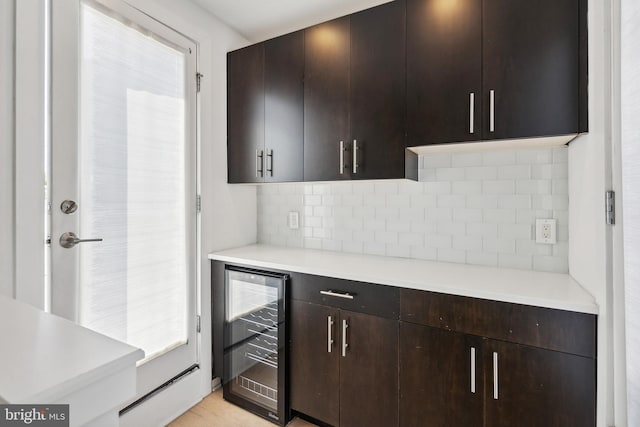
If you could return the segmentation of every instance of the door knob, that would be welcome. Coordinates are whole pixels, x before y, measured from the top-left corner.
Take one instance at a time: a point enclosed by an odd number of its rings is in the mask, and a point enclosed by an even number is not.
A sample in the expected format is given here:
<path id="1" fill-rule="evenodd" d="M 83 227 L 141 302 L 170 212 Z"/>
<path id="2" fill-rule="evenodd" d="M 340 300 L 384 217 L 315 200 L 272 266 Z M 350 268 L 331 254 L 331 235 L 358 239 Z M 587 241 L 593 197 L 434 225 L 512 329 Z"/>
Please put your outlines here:
<path id="1" fill-rule="evenodd" d="M 80 239 L 75 233 L 71 232 L 64 232 L 60 237 L 59 241 L 60 245 L 64 248 L 73 248 L 76 244 L 86 242 L 99 242 L 104 240 L 102 238 L 86 239 Z"/>

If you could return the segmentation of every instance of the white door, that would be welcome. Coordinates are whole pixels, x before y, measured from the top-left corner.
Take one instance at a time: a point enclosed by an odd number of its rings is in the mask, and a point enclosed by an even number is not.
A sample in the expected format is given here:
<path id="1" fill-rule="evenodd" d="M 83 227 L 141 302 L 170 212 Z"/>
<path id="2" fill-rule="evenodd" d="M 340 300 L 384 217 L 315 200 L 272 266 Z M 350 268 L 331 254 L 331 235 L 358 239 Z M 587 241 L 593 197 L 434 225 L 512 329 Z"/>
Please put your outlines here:
<path id="1" fill-rule="evenodd" d="M 196 47 L 193 42 L 120 0 L 83 1 L 73 0 L 52 1 L 52 56 L 51 243 L 51 290 L 52 312 L 106 335 L 143 349 L 147 357 L 138 364 L 138 397 L 143 396 L 197 363 L 196 334 L 196 259 Z"/>

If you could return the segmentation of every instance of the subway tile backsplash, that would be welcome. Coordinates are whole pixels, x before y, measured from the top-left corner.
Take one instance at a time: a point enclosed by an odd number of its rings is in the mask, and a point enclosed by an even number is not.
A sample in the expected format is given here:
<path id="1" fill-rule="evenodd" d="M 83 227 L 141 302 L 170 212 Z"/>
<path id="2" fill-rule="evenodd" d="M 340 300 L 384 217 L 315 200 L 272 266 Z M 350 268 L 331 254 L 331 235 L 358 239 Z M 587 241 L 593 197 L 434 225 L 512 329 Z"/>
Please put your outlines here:
<path id="1" fill-rule="evenodd" d="M 258 242 L 267 244 L 440 261 L 564 273 L 568 271 L 568 150 L 565 146 L 555 148 L 438 154 L 419 157 L 419 182 L 405 181 L 357 181 L 321 183 L 270 184 L 258 187 Z M 548 245 L 535 243 L 535 218 L 556 218 L 558 244 Z M 292 210 L 300 213 L 300 229 L 288 229 L 287 216 Z"/>

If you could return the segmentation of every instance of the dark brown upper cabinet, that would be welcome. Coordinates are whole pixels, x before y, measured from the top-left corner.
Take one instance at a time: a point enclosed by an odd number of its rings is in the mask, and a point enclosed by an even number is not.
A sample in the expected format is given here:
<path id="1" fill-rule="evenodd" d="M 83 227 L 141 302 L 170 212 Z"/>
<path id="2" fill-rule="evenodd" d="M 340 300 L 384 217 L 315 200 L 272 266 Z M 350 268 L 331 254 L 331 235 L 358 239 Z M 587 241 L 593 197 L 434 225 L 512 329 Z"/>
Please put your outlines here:
<path id="1" fill-rule="evenodd" d="M 304 74 L 304 33 L 301 31 L 279 37 L 265 42 L 265 182 L 303 181 L 303 119 L 304 88 L 303 84 Z"/>
<path id="2" fill-rule="evenodd" d="M 296 32 L 236 51 L 228 54 L 228 182 L 235 183 L 303 181 L 303 118 L 304 32 Z"/>
<path id="3" fill-rule="evenodd" d="M 347 160 L 346 144 L 349 136 L 349 93 L 350 23 L 348 16 L 315 26 L 305 30 L 305 68 L 304 91 L 304 181 L 350 179 L 350 170 Z"/>
<path id="4" fill-rule="evenodd" d="M 228 59 L 228 174 L 230 183 L 408 178 L 417 180 L 417 156 L 405 147 L 473 141 L 567 135 L 588 131 L 587 0 L 397 0 L 230 53 Z"/>
<path id="5" fill-rule="evenodd" d="M 227 54 L 227 126 L 228 138 L 227 142 L 228 178 L 228 183 L 243 183 L 262 182 L 264 175 L 263 163 L 264 149 L 264 45 L 260 43 Z"/>
<path id="6" fill-rule="evenodd" d="M 562 135 L 587 131 L 586 123 L 587 97 L 585 25 L 586 3 L 580 0 L 482 0 L 407 0 L 407 146 L 415 146 L 453 142 Z"/>
<path id="7" fill-rule="evenodd" d="M 350 104 L 350 113 L 351 133 L 350 144 L 352 156 L 351 161 L 351 179 L 360 179 L 405 178 L 405 87 L 406 52 L 405 45 L 406 37 L 405 0 L 396 1 L 351 15 Z M 355 155 L 355 169 L 353 164 Z"/>
<path id="8" fill-rule="evenodd" d="M 305 44 L 305 180 L 412 178 L 412 172 L 408 172 L 415 160 L 411 153 L 406 160 L 404 140 L 405 116 L 405 40 L 405 1 L 399 0 L 306 29 Z"/>
<path id="9" fill-rule="evenodd" d="M 482 0 L 445 1 L 441 0 L 407 0 L 407 146 L 481 140 L 482 68 Z"/>
<path id="10" fill-rule="evenodd" d="M 520 0 L 484 0 L 483 5 L 483 89 L 485 93 L 485 106 L 483 116 L 483 139 L 518 138 L 536 136 L 548 136 L 575 133 L 579 132 L 579 0 L 538 0 L 534 1 Z"/>

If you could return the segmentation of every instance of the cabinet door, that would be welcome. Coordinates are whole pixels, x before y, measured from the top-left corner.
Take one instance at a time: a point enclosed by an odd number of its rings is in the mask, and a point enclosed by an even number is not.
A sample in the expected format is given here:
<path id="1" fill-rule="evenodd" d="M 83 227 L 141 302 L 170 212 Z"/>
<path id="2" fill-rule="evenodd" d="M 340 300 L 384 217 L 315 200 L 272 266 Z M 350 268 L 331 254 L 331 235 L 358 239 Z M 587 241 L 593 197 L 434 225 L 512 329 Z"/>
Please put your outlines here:
<path id="1" fill-rule="evenodd" d="M 338 344 L 339 334 L 338 326 L 339 322 L 337 309 L 295 300 L 291 302 L 290 353 L 290 396 L 291 409 L 300 412 L 324 422 L 335 426 L 339 425 L 339 398 L 340 394 L 339 385 L 339 348 Z M 329 320 L 334 323 L 329 327 Z"/>
<path id="2" fill-rule="evenodd" d="M 262 165 L 262 157 L 257 157 L 263 152 L 264 146 L 264 45 L 260 43 L 229 53 L 227 57 L 227 100 L 228 136 L 227 140 L 228 178 L 228 183 L 247 183 L 263 181 Z"/>
<path id="3" fill-rule="evenodd" d="M 265 182 L 303 181 L 303 111 L 304 45 L 303 32 L 300 31 L 276 38 L 265 42 Z"/>
<path id="4" fill-rule="evenodd" d="M 305 30 L 304 131 L 304 181 L 350 179 L 349 133 L 349 69 L 350 51 L 349 16 L 315 26 Z M 340 160 L 341 158 L 340 141 L 344 144 L 343 158 L 345 167 L 341 174 Z"/>
<path id="5" fill-rule="evenodd" d="M 595 426 L 595 384 L 596 372 L 595 359 L 499 341 L 488 340 L 484 353 L 486 376 L 486 414 L 487 425 L 496 427 L 517 425 L 523 427 L 582 427 Z"/>
<path id="6" fill-rule="evenodd" d="M 347 311 L 341 311 L 340 338 L 339 348 L 341 353 L 340 360 L 340 427 L 363 426 L 376 426 L 385 427 L 398 425 L 398 321 Z M 347 344 L 346 350 L 342 353 L 343 343 Z M 343 324 L 347 324 L 346 331 Z"/>
<path id="7" fill-rule="evenodd" d="M 578 0 L 484 0 L 483 5 L 483 87 L 485 107 L 483 111 L 484 139 L 509 138 L 556 135 L 578 132 L 579 104 L 579 15 Z M 490 93 L 494 90 L 494 129 L 490 128 L 491 118 Z"/>
<path id="8" fill-rule="evenodd" d="M 481 136 L 482 32 L 482 0 L 443 1 L 439 0 L 407 0 L 407 146 L 413 146 L 449 142 L 480 140 Z"/>
<path id="9" fill-rule="evenodd" d="M 400 322 L 400 426 L 461 427 L 483 426 L 482 406 L 483 398 L 481 339 L 467 335 L 409 323 Z"/>
<path id="10" fill-rule="evenodd" d="M 351 155 L 352 179 L 372 179 L 405 178 L 405 147 L 404 143 L 405 105 L 405 0 L 397 0 L 392 2 L 351 15 L 350 28 L 351 37 L 350 86 Z M 353 156 L 356 152 L 356 168 L 353 167 Z"/>

